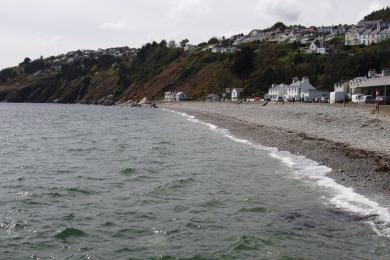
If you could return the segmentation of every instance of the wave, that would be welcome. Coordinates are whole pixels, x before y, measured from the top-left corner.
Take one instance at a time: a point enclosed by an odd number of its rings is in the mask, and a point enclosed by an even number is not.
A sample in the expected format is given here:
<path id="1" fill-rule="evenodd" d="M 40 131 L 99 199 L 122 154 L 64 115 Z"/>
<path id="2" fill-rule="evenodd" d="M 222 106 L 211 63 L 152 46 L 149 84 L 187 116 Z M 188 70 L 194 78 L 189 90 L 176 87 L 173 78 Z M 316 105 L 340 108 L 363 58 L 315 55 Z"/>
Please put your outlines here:
<path id="1" fill-rule="evenodd" d="M 55 235 L 55 238 L 65 240 L 68 238 L 73 237 L 81 237 L 86 236 L 86 233 L 83 231 L 78 229 L 72 228 L 66 228 L 66 229 L 60 232 Z"/>
<path id="2" fill-rule="evenodd" d="M 189 121 L 207 126 L 210 130 L 214 131 L 235 142 L 247 145 L 259 150 L 267 151 L 271 157 L 280 161 L 291 169 L 295 177 L 305 181 L 310 181 L 328 193 L 327 203 L 338 209 L 358 215 L 361 219 L 365 220 L 377 235 L 390 238 L 390 214 L 389 209 L 382 206 L 378 203 L 356 192 L 352 188 L 344 186 L 338 183 L 333 179 L 326 175 L 332 171 L 332 169 L 317 162 L 300 155 L 295 155 L 286 151 L 280 151 L 274 147 L 269 147 L 253 143 L 247 140 L 236 137 L 230 133 L 227 129 L 223 129 L 213 124 L 207 123 L 197 119 L 193 116 L 183 113 L 166 109 L 163 110 L 181 115 L 189 120 Z"/>

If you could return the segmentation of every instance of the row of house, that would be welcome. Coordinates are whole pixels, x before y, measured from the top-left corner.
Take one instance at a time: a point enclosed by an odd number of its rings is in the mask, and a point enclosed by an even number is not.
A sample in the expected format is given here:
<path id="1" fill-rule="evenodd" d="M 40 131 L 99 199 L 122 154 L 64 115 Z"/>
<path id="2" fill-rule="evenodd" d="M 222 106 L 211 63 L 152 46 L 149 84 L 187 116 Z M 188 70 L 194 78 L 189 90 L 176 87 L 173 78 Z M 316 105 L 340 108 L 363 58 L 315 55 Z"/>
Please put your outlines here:
<path id="1" fill-rule="evenodd" d="M 83 50 L 73 51 L 63 54 L 56 56 L 50 57 L 46 59 L 48 63 L 52 65 L 51 68 L 56 71 L 61 71 L 62 65 L 68 63 L 72 63 L 76 61 L 81 61 L 87 59 L 94 59 L 96 60 L 103 55 L 107 55 L 119 58 L 120 57 L 128 56 L 132 56 L 137 54 L 137 49 L 133 49 L 128 47 L 120 47 L 116 48 L 113 48 L 93 50 Z"/>
<path id="2" fill-rule="evenodd" d="M 233 46 L 233 47 L 224 46 L 221 44 L 212 44 L 202 49 L 202 51 L 206 51 L 214 53 L 221 53 L 230 54 L 234 54 L 240 51 L 242 51 L 238 48 Z"/>
<path id="3" fill-rule="evenodd" d="M 341 81 L 334 84 L 334 92 L 343 92 L 346 97 L 350 99 L 352 95 L 358 94 L 371 95 L 375 97 L 380 96 L 390 96 L 390 73 L 388 69 L 385 69 L 378 73 L 374 70 L 369 70 L 367 76 L 362 76 L 356 77 L 348 81 Z"/>
<path id="4" fill-rule="evenodd" d="M 356 25 L 351 28 L 345 35 L 345 45 L 351 45 L 349 46 L 360 45 L 371 45 L 385 40 L 390 39 L 390 23 L 386 23 L 379 21 L 361 21 Z"/>
<path id="5" fill-rule="evenodd" d="M 315 27 L 313 26 L 308 28 L 300 26 L 296 26 L 283 30 L 279 28 L 272 30 L 253 30 L 247 35 L 240 35 L 235 37 L 233 44 L 233 46 L 238 46 L 242 44 L 257 41 L 289 42 L 290 43 L 299 42 L 302 44 L 307 44 L 313 41 L 319 36 L 325 36 L 326 41 L 330 41 L 335 37 L 339 35 L 344 35 L 351 26 L 345 25 L 340 25 L 338 26 L 325 26 Z"/>
<path id="6" fill-rule="evenodd" d="M 298 77 L 294 77 L 292 83 L 288 85 L 284 84 L 285 83 L 279 84 L 273 84 L 265 97 L 267 99 L 276 100 L 280 99 L 284 100 L 305 101 L 310 101 L 316 99 L 316 98 L 329 97 L 329 92 L 327 91 L 317 90 L 310 82 L 309 78 L 303 77 L 300 81 Z"/>

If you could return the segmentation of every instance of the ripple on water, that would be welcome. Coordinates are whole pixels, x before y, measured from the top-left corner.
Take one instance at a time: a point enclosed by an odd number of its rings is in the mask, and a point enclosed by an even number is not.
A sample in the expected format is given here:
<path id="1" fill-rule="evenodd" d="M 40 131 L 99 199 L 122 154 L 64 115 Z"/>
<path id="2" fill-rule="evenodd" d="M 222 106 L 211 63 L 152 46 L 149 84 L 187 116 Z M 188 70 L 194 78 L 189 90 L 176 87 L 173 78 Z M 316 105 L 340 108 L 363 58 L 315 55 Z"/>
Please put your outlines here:
<path id="1" fill-rule="evenodd" d="M 118 230 L 112 237 L 122 239 L 132 239 L 137 238 L 141 236 L 150 235 L 150 231 L 144 229 L 132 227 L 133 228 L 127 228 Z"/>
<path id="2" fill-rule="evenodd" d="M 78 188 L 66 188 L 67 191 L 71 193 L 80 194 L 87 195 L 91 195 L 94 193 L 91 191 L 86 189 Z"/>
<path id="3" fill-rule="evenodd" d="M 240 212 L 247 213 L 263 213 L 267 212 L 267 208 L 261 207 L 254 207 L 252 208 L 242 208 L 238 211 Z"/>
<path id="4" fill-rule="evenodd" d="M 135 174 L 136 173 L 136 169 L 134 168 L 123 168 L 125 169 L 121 169 L 120 172 L 122 175 L 127 176 L 131 176 Z"/>
<path id="5" fill-rule="evenodd" d="M 73 228 L 67 228 L 62 231 L 56 234 L 55 237 L 55 238 L 63 240 L 65 240 L 69 238 L 74 238 L 83 237 L 87 235 L 85 232 L 79 229 Z"/>
<path id="6" fill-rule="evenodd" d="M 188 186 L 195 181 L 193 178 L 189 178 L 185 179 L 179 179 L 163 185 L 156 188 L 153 193 L 165 192 L 166 191 L 176 190 L 184 188 Z"/>

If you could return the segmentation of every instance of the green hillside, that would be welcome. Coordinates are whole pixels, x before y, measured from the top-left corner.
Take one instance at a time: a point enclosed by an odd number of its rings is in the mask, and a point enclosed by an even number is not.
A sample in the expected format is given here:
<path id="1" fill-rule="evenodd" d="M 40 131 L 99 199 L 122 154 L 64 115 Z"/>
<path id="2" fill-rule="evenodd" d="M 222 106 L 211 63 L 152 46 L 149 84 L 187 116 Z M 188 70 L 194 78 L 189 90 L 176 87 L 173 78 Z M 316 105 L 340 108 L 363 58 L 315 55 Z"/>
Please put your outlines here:
<path id="1" fill-rule="evenodd" d="M 235 54 L 215 53 L 201 49 L 215 43 L 230 47 L 236 38 L 218 40 L 214 38 L 197 46 L 193 50 L 185 51 L 183 47 L 188 41 L 182 41 L 180 47 L 165 41 L 148 43 L 138 50 L 125 47 L 94 51 L 84 50 L 36 60 L 24 59 L 18 66 L 0 70 L 0 101 L 19 102 L 42 102 L 112 104 L 129 100 L 138 101 L 144 97 L 161 100 L 165 91 L 184 91 L 192 100 L 202 99 L 209 94 L 222 94 L 225 88 L 244 87 L 246 96 L 263 96 L 273 83 L 291 83 L 293 77 L 307 76 L 315 87 L 324 90 L 332 90 L 335 82 L 366 75 L 369 69 L 381 70 L 390 67 L 390 40 L 367 46 L 344 46 L 344 35 L 340 35 L 327 42 L 329 55 L 306 54 L 309 44 L 291 43 L 278 43 L 270 41 L 257 41 L 240 45 L 240 51 Z M 365 19 L 371 20 L 388 18 L 390 9 L 386 8 L 369 14 Z M 265 31 L 293 29 L 279 22 Z M 319 32 L 315 37 L 323 37 Z"/>
<path id="2" fill-rule="evenodd" d="M 390 20 L 390 7 L 387 7 L 380 10 L 375 11 L 368 15 L 364 17 L 365 22 L 366 21 L 369 21 L 380 20 L 389 22 Z"/>

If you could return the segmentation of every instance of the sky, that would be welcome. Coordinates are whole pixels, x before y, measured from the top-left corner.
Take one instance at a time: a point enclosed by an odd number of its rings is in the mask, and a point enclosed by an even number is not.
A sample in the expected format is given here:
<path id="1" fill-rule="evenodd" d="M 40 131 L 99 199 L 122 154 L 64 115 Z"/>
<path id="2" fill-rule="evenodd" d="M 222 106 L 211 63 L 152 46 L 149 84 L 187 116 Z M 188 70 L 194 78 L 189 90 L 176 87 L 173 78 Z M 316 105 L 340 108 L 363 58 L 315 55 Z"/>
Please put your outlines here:
<path id="1" fill-rule="evenodd" d="M 139 47 L 148 42 L 166 40 L 174 40 L 178 41 L 187 38 L 194 44 L 206 41 L 214 36 L 220 37 L 229 36 L 240 33 L 247 33 L 252 29 L 261 29 L 266 28 L 279 21 L 289 24 L 316 25 L 353 24 L 372 11 L 384 7 L 389 4 L 388 0 L 324 0 L 320 1 L 306 0 L 152 0 L 0 0 L 0 69 L 19 64 L 26 56 L 34 59 L 42 56 L 46 57 L 80 49 L 94 49 L 124 46 Z"/>

